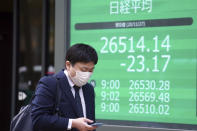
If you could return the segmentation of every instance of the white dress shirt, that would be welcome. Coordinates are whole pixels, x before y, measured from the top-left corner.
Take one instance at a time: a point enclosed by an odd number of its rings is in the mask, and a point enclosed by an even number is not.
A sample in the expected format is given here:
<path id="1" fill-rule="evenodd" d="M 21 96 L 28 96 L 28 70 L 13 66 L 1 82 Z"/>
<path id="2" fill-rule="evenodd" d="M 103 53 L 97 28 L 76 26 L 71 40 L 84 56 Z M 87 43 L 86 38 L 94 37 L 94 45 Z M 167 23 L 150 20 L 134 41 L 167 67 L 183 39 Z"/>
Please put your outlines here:
<path id="1" fill-rule="evenodd" d="M 83 112 L 84 117 L 86 118 L 86 109 L 84 97 L 82 88 L 79 89 L 79 93 L 81 100 L 81 101 Z M 74 97 L 75 97 L 75 90 L 73 86 L 74 86 L 74 84 L 71 79 L 69 75 L 68 74 L 67 70 L 65 68 L 64 73 L 66 76 L 68 80 L 68 82 L 71 88 L 71 91 Z M 68 125 L 67 129 L 70 130 L 71 130 L 72 123 L 72 119 L 69 119 Z"/>

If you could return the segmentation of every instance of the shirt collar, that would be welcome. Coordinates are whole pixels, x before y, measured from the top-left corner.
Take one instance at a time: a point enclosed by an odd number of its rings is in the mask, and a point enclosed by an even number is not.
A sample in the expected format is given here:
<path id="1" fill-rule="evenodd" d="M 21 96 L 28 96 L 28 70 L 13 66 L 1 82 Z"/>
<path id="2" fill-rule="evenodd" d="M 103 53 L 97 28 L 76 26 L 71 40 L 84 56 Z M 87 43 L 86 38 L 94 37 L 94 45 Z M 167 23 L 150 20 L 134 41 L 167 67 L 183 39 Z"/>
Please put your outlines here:
<path id="1" fill-rule="evenodd" d="M 71 79 L 69 75 L 68 76 L 68 72 L 65 68 L 64 73 L 66 76 L 68 80 L 70 87 L 73 87 L 74 85 L 74 84 Z"/>

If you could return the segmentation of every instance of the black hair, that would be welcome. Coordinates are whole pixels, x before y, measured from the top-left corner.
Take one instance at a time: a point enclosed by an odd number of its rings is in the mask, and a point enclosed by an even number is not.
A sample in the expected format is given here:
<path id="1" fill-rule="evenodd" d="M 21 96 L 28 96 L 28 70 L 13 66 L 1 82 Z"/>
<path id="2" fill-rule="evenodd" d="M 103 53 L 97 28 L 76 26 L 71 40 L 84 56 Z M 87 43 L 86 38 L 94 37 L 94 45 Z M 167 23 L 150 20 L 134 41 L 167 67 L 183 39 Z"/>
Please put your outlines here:
<path id="1" fill-rule="evenodd" d="M 68 61 L 70 61 L 72 65 L 73 65 L 78 62 L 85 62 L 83 63 L 93 62 L 96 66 L 98 59 L 97 53 L 94 48 L 89 45 L 81 43 L 78 43 L 70 47 L 67 51 L 65 60 Z"/>

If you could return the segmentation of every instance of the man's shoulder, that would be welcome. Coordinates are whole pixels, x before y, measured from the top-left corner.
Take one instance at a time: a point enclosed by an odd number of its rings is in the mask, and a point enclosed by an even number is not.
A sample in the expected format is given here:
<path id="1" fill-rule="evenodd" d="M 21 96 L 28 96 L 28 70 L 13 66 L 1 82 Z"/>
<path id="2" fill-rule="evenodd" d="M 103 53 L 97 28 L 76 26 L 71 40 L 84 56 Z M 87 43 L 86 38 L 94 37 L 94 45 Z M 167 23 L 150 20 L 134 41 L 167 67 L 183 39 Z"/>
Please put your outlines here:
<path id="1" fill-rule="evenodd" d="M 56 80 L 54 76 L 44 76 L 40 78 L 39 82 L 47 84 L 51 84 L 56 82 Z"/>
<path id="2" fill-rule="evenodd" d="M 45 95 L 47 92 L 51 94 L 51 95 L 55 95 L 56 89 L 56 82 L 55 78 L 54 78 L 51 76 L 45 76 L 41 77 L 37 85 L 36 89 L 35 94 L 40 94 Z"/>
<path id="3" fill-rule="evenodd" d="M 53 76 L 44 76 L 42 77 L 41 77 L 39 81 L 37 86 L 39 87 L 37 88 L 42 87 L 39 89 L 43 89 L 44 88 L 49 90 L 54 91 L 56 90 L 56 86 L 57 82 L 56 78 Z"/>
<path id="4" fill-rule="evenodd" d="M 94 88 L 90 83 L 86 83 L 84 86 L 91 89 L 95 89 Z"/>
<path id="5" fill-rule="evenodd" d="M 85 87 L 88 91 L 89 92 L 94 94 L 94 87 L 89 83 L 88 83 L 84 85 L 84 89 Z"/>
<path id="6" fill-rule="evenodd" d="M 60 71 L 55 74 L 41 77 L 39 81 L 40 82 L 47 84 L 52 84 L 56 83 L 56 80 L 62 78 L 63 77 L 62 73 L 63 75 L 63 71 L 62 70 Z"/>

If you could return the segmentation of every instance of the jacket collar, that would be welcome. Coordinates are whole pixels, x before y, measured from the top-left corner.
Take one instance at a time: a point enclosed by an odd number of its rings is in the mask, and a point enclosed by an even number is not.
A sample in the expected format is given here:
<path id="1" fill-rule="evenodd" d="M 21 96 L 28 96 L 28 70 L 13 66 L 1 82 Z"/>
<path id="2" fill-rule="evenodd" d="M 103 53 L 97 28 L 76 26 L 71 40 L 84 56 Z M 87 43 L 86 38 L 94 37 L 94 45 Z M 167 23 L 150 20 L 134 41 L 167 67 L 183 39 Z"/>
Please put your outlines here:
<path id="1" fill-rule="evenodd" d="M 64 69 L 61 70 L 63 71 L 61 71 L 56 74 L 56 78 L 59 79 L 60 83 L 60 85 L 65 95 L 67 96 L 71 103 L 73 108 L 76 115 L 79 116 L 79 115 L 76 103 L 75 102 L 74 97 L 71 91 L 71 88 L 68 82 L 68 80 L 65 74 L 64 73 Z"/>
<path id="2" fill-rule="evenodd" d="M 64 71 L 64 69 L 61 70 L 61 71 L 56 74 L 56 76 L 60 81 L 61 85 L 60 83 L 61 87 L 65 87 L 63 88 L 62 88 L 64 92 L 68 97 L 71 102 L 72 105 L 74 110 L 78 117 L 81 115 L 78 112 L 77 106 L 75 102 L 74 97 L 71 91 L 71 88 L 69 84 L 68 79 L 65 74 Z M 87 118 L 89 118 L 90 108 L 89 101 L 90 97 L 89 92 L 87 85 L 87 84 L 83 86 L 82 85 L 83 95 L 84 93 L 84 98 L 86 106 L 86 114 Z"/>

